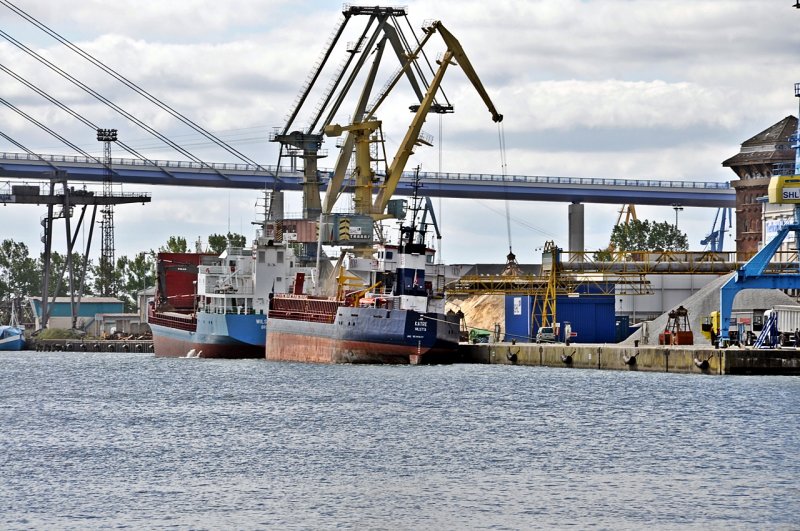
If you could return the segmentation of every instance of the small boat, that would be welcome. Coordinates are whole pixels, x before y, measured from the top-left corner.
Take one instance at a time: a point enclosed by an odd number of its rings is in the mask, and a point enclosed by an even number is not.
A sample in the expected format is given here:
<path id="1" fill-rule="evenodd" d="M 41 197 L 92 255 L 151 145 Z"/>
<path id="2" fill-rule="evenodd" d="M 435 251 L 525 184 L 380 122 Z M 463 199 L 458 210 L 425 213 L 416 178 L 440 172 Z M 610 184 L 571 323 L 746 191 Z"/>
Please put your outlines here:
<path id="1" fill-rule="evenodd" d="M 5 325 L 0 325 L 0 351 L 18 351 L 24 349 L 26 343 L 23 329 L 17 326 Z"/>

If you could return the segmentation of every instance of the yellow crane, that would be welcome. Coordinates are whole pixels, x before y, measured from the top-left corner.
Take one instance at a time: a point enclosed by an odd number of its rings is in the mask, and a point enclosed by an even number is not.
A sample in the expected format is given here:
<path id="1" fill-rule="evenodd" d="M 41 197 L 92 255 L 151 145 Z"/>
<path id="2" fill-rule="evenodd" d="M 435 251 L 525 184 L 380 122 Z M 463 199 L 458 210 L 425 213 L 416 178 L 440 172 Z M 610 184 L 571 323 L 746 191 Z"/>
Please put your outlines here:
<path id="1" fill-rule="evenodd" d="M 339 136 L 346 132 L 352 136 L 355 150 L 355 189 L 354 193 L 355 213 L 373 216 L 375 220 L 390 217 L 384 212 L 396 189 L 403 171 L 415 145 L 430 142 L 420 136 L 421 130 L 448 67 L 455 64 L 459 65 L 472 83 L 491 113 L 493 121 L 500 122 L 504 117 L 498 113 L 458 40 L 438 20 L 423 28 L 425 35 L 373 107 L 361 120 L 345 126 L 333 124 L 323 128 L 326 136 Z M 447 46 L 436 72 L 419 106 L 414 109 L 415 114 L 397 151 L 387 169 L 382 183 L 375 185 L 375 173 L 372 168 L 371 143 L 382 142 L 382 134 L 374 135 L 381 127 L 381 121 L 373 117 L 376 111 L 392 89 L 418 56 L 433 34 L 438 32 Z M 330 182 L 323 205 L 323 212 L 329 214 L 342 190 L 346 166 L 338 164 Z M 343 152 L 348 160 L 351 154 Z M 377 192 L 373 201 L 375 187 Z"/>

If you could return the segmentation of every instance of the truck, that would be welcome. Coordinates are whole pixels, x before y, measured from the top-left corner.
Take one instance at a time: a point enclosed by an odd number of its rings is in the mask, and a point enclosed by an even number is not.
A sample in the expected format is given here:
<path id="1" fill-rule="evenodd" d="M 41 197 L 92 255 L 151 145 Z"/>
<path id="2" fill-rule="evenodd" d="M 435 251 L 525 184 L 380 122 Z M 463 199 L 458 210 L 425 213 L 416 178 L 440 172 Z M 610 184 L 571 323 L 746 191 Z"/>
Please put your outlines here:
<path id="1" fill-rule="evenodd" d="M 792 305 L 777 305 L 764 312 L 764 323 L 768 324 L 773 314 L 777 319 L 776 323 L 777 327 L 779 344 L 783 346 L 793 346 L 798 347 L 800 340 L 800 306 Z"/>
<path id="2" fill-rule="evenodd" d="M 769 324 L 770 315 L 775 314 L 777 331 L 775 342 L 785 346 L 800 346 L 800 342 L 795 332 L 800 332 L 800 305 L 776 305 L 769 309 L 741 310 L 732 311 L 728 331 L 729 343 L 748 346 L 753 345 L 765 326 Z M 714 344 L 719 336 L 720 326 L 720 311 L 713 311 L 704 321 L 702 325 L 702 334 Z"/>

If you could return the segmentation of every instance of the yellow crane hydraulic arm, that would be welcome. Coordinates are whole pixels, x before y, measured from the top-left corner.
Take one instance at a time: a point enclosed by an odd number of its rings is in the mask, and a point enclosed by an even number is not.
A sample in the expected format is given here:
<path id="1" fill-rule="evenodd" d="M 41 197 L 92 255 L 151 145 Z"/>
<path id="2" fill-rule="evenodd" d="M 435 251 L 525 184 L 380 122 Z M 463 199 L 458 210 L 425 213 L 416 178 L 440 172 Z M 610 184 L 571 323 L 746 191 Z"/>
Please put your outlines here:
<path id="1" fill-rule="evenodd" d="M 458 40 L 444 27 L 440 21 L 436 21 L 424 31 L 429 35 L 436 31 L 441 35 L 447 47 L 438 69 L 422 101 L 394 158 L 387 171 L 386 178 L 377 195 L 371 212 L 374 216 L 382 214 L 396 189 L 403 171 L 416 143 L 424 123 L 448 66 L 455 59 L 476 89 L 491 113 L 493 121 L 498 122 L 502 121 L 503 116 L 498 113 Z"/>

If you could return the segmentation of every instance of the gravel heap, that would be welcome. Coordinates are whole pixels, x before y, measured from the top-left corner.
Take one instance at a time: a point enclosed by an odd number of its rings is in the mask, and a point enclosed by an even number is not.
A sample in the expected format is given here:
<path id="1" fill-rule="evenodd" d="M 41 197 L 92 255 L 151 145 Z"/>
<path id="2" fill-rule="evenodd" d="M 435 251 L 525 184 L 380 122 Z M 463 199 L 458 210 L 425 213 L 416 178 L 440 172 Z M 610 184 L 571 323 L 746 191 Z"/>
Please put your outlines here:
<path id="1" fill-rule="evenodd" d="M 732 277 L 732 273 L 714 280 L 683 301 L 682 306 L 688 310 L 688 317 L 696 345 L 709 345 L 710 341 L 701 333 L 701 326 L 706 317 L 713 311 L 719 310 L 720 288 Z M 798 305 L 795 299 L 776 289 L 748 289 L 739 292 L 734 301 L 733 310 L 765 310 L 777 305 Z M 620 344 L 633 344 L 635 340 L 639 340 L 641 345 L 658 345 L 658 334 L 665 329 L 669 318 L 668 311 L 652 321 L 646 322 L 647 337 L 642 338 L 644 325 Z"/>

